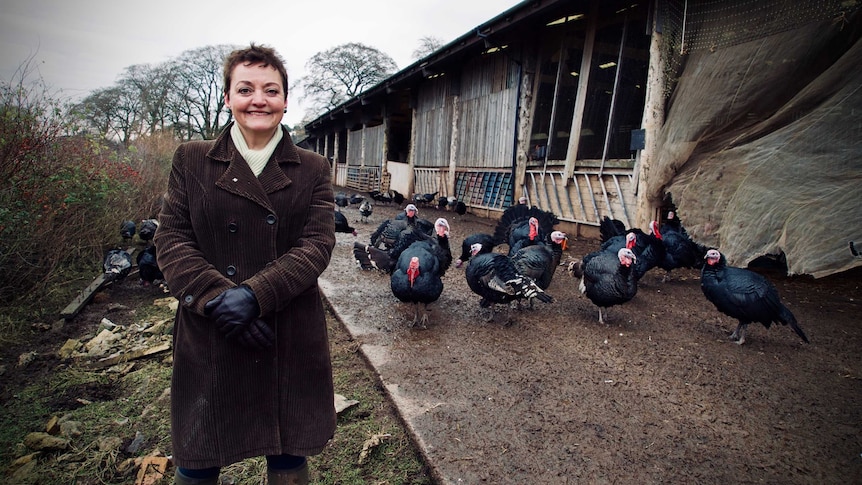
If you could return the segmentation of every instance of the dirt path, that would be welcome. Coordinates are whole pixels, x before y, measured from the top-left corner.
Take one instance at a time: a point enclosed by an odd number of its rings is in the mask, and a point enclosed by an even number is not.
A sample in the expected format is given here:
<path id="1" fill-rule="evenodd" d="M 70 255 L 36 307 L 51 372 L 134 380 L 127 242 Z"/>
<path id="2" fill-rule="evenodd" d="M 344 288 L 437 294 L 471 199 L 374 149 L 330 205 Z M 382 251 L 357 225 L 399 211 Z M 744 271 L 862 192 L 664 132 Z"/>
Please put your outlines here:
<path id="1" fill-rule="evenodd" d="M 435 304 L 428 329 L 407 328 L 413 311 L 391 295 L 388 276 L 357 269 L 351 253 L 354 240 L 365 242 L 380 221 L 397 213 L 400 208 L 379 206 L 368 224 L 361 223 L 354 207 L 343 210 L 360 235 L 340 234 L 332 262 L 321 281 L 325 294 L 376 369 L 443 483 L 862 483 L 862 270 L 819 280 L 768 275 L 812 341 L 807 346 L 787 327 L 750 326 L 747 343 L 741 347 L 726 339 L 737 323 L 717 312 L 701 293 L 697 271 L 679 271 L 672 282 L 662 283 L 657 269 L 644 276 L 634 301 L 610 310 L 608 324 L 598 324 L 596 308 L 577 291 L 577 282 L 560 267 L 548 291 L 557 301 L 510 313 L 511 326 L 489 321 L 465 282 L 463 269 L 451 268 L 444 278 L 444 296 Z M 469 214 L 462 216 L 423 207 L 421 215 L 432 221 L 438 216 L 447 217 L 452 225 L 453 252 L 459 251 L 462 238 L 474 232 L 492 232 L 492 222 Z M 596 240 L 571 240 L 563 259 L 580 257 L 598 247 Z"/>

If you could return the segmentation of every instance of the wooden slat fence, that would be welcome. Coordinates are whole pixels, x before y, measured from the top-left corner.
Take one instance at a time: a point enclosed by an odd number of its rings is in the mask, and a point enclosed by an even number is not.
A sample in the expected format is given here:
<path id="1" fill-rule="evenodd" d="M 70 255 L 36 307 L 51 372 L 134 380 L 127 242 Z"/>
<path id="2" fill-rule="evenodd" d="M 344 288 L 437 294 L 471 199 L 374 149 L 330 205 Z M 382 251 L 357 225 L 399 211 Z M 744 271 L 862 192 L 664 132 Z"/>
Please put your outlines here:
<path id="1" fill-rule="evenodd" d="M 583 224 L 598 226 L 600 221 L 605 215 L 623 222 L 627 227 L 631 227 L 636 205 L 633 176 L 631 169 L 613 169 L 600 172 L 596 170 L 575 171 L 569 184 L 564 184 L 563 171 L 527 171 L 526 177 L 525 192 L 530 204 L 554 213 L 562 220 Z"/>

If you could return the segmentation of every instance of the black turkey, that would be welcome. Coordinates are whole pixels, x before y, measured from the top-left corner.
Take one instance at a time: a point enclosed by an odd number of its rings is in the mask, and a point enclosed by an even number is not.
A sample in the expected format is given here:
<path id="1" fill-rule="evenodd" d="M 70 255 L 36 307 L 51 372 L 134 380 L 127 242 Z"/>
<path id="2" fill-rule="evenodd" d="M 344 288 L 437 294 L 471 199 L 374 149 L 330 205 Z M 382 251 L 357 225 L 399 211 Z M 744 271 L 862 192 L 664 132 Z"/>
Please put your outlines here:
<path id="1" fill-rule="evenodd" d="M 454 210 L 458 215 L 462 215 L 466 214 L 467 210 L 467 206 L 464 202 L 460 201 L 456 201 L 455 205 Z"/>
<path id="2" fill-rule="evenodd" d="M 159 224 L 157 219 L 146 219 L 141 221 L 138 231 L 139 237 L 142 240 L 147 242 L 152 241 Z"/>
<path id="3" fill-rule="evenodd" d="M 365 245 L 358 242 L 354 243 L 353 253 L 358 266 L 364 270 L 376 269 L 386 273 L 391 273 L 402 252 L 416 242 L 433 240 L 435 244 L 434 251 L 442 263 L 440 277 L 444 274 L 452 262 L 452 256 L 449 241 L 449 235 L 450 227 L 447 220 L 439 217 L 434 223 L 434 234 L 429 234 L 416 226 L 406 226 L 398 235 L 391 246 L 387 245 L 387 249 L 380 249 L 372 245 Z"/>
<path id="4" fill-rule="evenodd" d="M 363 200 L 359 207 L 360 219 L 361 221 L 367 223 L 368 221 L 368 217 L 372 216 L 373 211 L 373 207 L 372 203 L 368 200 Z"/>
<path id="5" fill-rule="evenodd" d="M 434 223 L 437 231 L 434 237 L 426 237 L 412 243 L 399 254 L 390 277 L 390 286 L 393 293 L 400 301 L 413 304 L 414 310 L 414 317 L 410 327 L 418 324 L 425 328 L 429 319 L 429 312 L 428 305 L 437 301 L 441 294 L 443 289 L 442 277 L 451 263 L 452 259 L 448 244 L 449 225 L 445 219 L 440 218 Z"/>
<path id="6" fill-rule="evenodd" d="M 701 277 L 701 288 L 707 299 L 714 304 L 717 310 L 739 321 L 737 326 L 730 338 L 740 345 L 745 342 L 746 330 L 748 325 L 753 322 L 761 322 L 767 329 L 774 322 L 790 326 L 793 330 L 804 342 L 808 343 L 809 339 L 798 325 L 795 316 L 781 301 L 776 287 L 764 276 L 747 269 L 728 266 L 724 255 L 715 249 L 709 249 L 706 254 Z"/>
<path id="7" fill-rule="evenodd" d="M 156 249 L 155 245 L 150 245 L 138 254 L 136 258 L 140 280 L 143 286 L 148 286 L 158 281 L 165 280 L 157 262 Z"/>
<path id="8" fill-rule="evenodd" d="M 560 231 L 554 231 L 548 235 L 547 239 L 539 244 L 525 246 L 518 250 L 511 258 L 518 271 L 534 280 L 538 286 L 544 290 L 548 289 L 567 244 L 567 235 Z M 529 299 L 531 309 L 533 306 L 533 299 Z"/>
<path id="9" fill-rule="evenodd" d="M 625 247 L 633 251 L 637 259 L 633 271 L 636 279 L 640 280 L 646 272 L 662 263 L 665 257 L 666 251 L 664 244 L 661 239 L 657 221 L 650 221 L 649 234 L 638 228 L 631 228 L 619 233 L 620 228 L 624 227 L 620 221 L 610 220 L 606 217 L 601 223 L 600 230 L 602 240 L 601 249 L 616 254 L 620 248 Z"/>
<path id="10" fill-rule="evenodd" d="M 120 230 L 120 234 L 124 241 L 128 242 L 131 241 L 136 232 L 136 225 L 134 221 L 130 220 L 126 220 L 121 223 Z"/>
<path id="11" fill-rule="evenodd" d="M 429 235 L 433 234 L 434 230 L 434 224 L 425 219 L 419 218 L 418 214 L 418 210 L 414 204 L 408 204 L 405 208 L 403 212 L 398 214 L 395 218 L 384 220 L 370 236 L 370 245 L 379 249 L 381 243 L 387 250 L 392 248 L 397 242 L 400 236 L 405 230 L 412 231 L 414 228 Z"/>
<path id="12" fill-rule="evenodd" d="M 435 200 L 439 191 L 433 193 L 415 194 L 413 197 L 413 202 L 419 205 L 431 205 Z"/>
<path id="13" fill-rule="evenodd" d="M 683 227 L 673 211 L 669 211 L 667 216 L 669 220 L 661 226 L 660 231 L 655 234 L 662 242 L 665 248 L 665 256 L 658 266 L 667 272 L 662 281 L 666 282 L 670 280 L 672 270 L 680 268 L 701 268 L 704 262 L 704 258 L 708 248 L 693 241 Z"/>
<path id="14" fill-rule="evenodd" d="M 132 260 L 131 256 L 127 251 L 120 249 L 112 249 L 107 252 L 103 263 L 103 267 L 105 276 L 107 281 L 121 280 L 127 276 L 130 272 L 132 267 Z"/>
<path id="15" fill-rule="evenodd" d="M 494 237 L 492 235 L 484 233 L 475 233 L 466 237 L 462 242 L 462 250 L 460 255 L 455 262 L 455 267 L 460 268 L 464 262 L 468 262 L 471 257 L 477 254 L 488 253 L 494 249 L 495 245 Z M 474 247 L 477 243 L 479 247 Z M 475 254 L 472 252 L 475 250 Z"/>
<path id="16" fill-rule="evenodd" d="M 334 197 L 334 201 L 339 211 L 343 208 L 347 207 L 349 205 L 350 201 L 349 197 L 343 192 L 337 192 Z"/>
<path id="17" fill-rule="evenodd" d="M 334 216 L 335 232 L 352 234 L 354 236 L 358 235 L 357 234 L 356 230 L 350 226 L 348 221 L 345 215 L 339 211 L 334 211 Z"/>
<path id="18" fill-rule="evenodd" d="M 466 281 L 473 292 L 480 296 L 480 307 L 492 309 L 489 320 L 494 320 L 494 307 L 498 304 L 506 304 L 508 309 L 508 303 L 523 299 L 536 298 L 543 302 L 548 303 L 552 302 L 553 298 L 543 290 L 530 278 L 520 273 L 508 256 L 493 252 L 473 256 L 465 272 Z"/>
<path id="19" fill-rule="evenodd" d="M 597 306 L 599 311 L 598 317 L 599 323 L 605 323 L 601 309 L 625 303 L 631 300 L 637 294 L 637 280 L 634 269 L 637 257 L 631 249 L 624 247 L 615 251 L 601 249 L 585 256 L 583 260 L 570 263 L 568 267 L 573 276 L 581 278 L 578 290 L 589 298 L 591 302 Z"/>
<path id="20" fill-rule="evenodd" d="M 509 244 L 509 256 L 513 255 L 522 247 L 544 241 L 553 230 L 554 225 L 559 224 L 559 219 L 552 213 L 537 208 L 519 204 L 507 208 L 496 225 L 494 235 L 496 244 Z"/>

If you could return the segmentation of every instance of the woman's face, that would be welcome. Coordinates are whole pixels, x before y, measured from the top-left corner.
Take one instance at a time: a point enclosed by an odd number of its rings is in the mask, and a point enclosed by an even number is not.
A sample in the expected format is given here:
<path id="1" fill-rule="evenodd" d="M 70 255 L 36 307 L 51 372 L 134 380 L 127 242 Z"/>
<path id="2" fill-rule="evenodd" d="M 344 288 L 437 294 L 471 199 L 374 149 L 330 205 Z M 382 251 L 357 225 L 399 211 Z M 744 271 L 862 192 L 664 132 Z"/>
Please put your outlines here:
<path id="1" fill-rule="evenodd" d="M 225 104 L 230 108 L 237 123 L 246 136 L 272 134 L 281 123 L 286 105 L 286 98 L 281 76 L 277 70 L 271 66 L 265 67 L 261 64 L 246 65 L 240 64 L 233 68 L 230 88 L 225 95 Z"/>

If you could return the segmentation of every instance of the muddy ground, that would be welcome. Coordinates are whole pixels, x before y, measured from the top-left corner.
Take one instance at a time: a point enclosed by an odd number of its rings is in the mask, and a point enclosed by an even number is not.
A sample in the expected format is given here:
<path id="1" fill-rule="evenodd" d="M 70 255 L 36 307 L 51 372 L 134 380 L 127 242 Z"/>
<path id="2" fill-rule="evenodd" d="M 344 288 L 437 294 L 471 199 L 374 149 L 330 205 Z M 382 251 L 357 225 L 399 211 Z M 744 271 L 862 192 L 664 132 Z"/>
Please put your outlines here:
<path id="1" fill-rule="evenodd" d="M 376 370 L 442 483 L 835 483 L 862 483 L 862 271 L 856 270 L 829 278 L 785 277 L 780 272 L 760 270 L 770 278 L 812 342 L 806 345 L 788 327 L 750 325 L 746 343 L 740 346 L 727 339 L 737 322 L 719 313 L 701 294 L 698 271 L 675 271 L 673 281 L 662 283 L 662 270 L 653 270 L 641 280 L 637 296 L 630 303 L 610 309 L 606 324 L 598 324 L 596 307 L 577 291 L 577 282 L 560 267 L 548 291 L 556 300 L 529 310 L 512 310 L 491 322 L 464 280 L 464 269 L 450 268 L 444 279 L 444 290 L 425 329 L 408 327 L 413 310 L 391 295 L 388 276 L 358 269 L 352 255 L 353 241 L 366 241 L 379 222 L 398 213 L 400 207 L 377 205 L 369 223 L 360 222 L 355 206 L 343 209 L 359 235 L 339 234 L 331 265 L 320 280 L 327 297 Z M 424 218 L 448 217 L 454 253 L 465 236 L 475 232 L 492 232 L 494 221 L 470 214 L 462 216 L 432 208 L 419 208 Z M 597 240 L 571 238 L 563 262 L 596 250 Z"/>
<path id="2" fill-rule="evenodd" d="M 339 234 L 331 263 L 321 280 L 326 297 L 374 368 L 441 484 L 683 483 L 714 484 L 740 483 L 821 484 L 862 484 L 862 269 L 823 279 L 781 276 L 780 272 L 761 270 L 773 281 L 812 342 L 805 345 L 788 327 L 752 325 L 743 347 L 727 340 L 737 322 L 717 312 L 701 293 L 696 270 L 675 271 L 673 281 L 662 283 L 659 269 L 646 274 L 633 301 L 609 310 L 607 324 L 598 324 L 596 308 L 577 291 L 577 282 L 560 267 L 548 291 L 557 300 L 528 310 L 501 312 L 493 322 L 466 284 L 463 268 L 449 268 L 440 300 L 432 306 L 431 322 L 426 329 L 408 327 L 413 310 L 391 295 L 388 276 L 358 269 L 352 255 L 353 241 L 365 241 L 380 221 L 401 211 L 399 207 L 377 205 L 369 223 L 360 222 L 355 206 L 343 209 L 359 235 Z M 76 338 L 106 315 L 124 325 L 122 308 L 165 296 L 161 291 L 118 286 L 110 302 L 94 301 L 79 317 L 55 332 L 44 331 L 30 346 L 55 349 L 64 338 Z M 471 214 L 462 215 L 422 207 L 420 216 L 449 218 L 454 252 L 464 237 L 475 232 L 493 232 L 494 221 Z M 4 374 L 5 390 L 19 389 L 35 373 L 48 372 L 54 360 L 42 357 L 24 371 Z M 571 238 L 562 262 L 582 256 L 599 246 L 596 240 Z M 9 363 L 22 352 L 9 349 Z"/>

